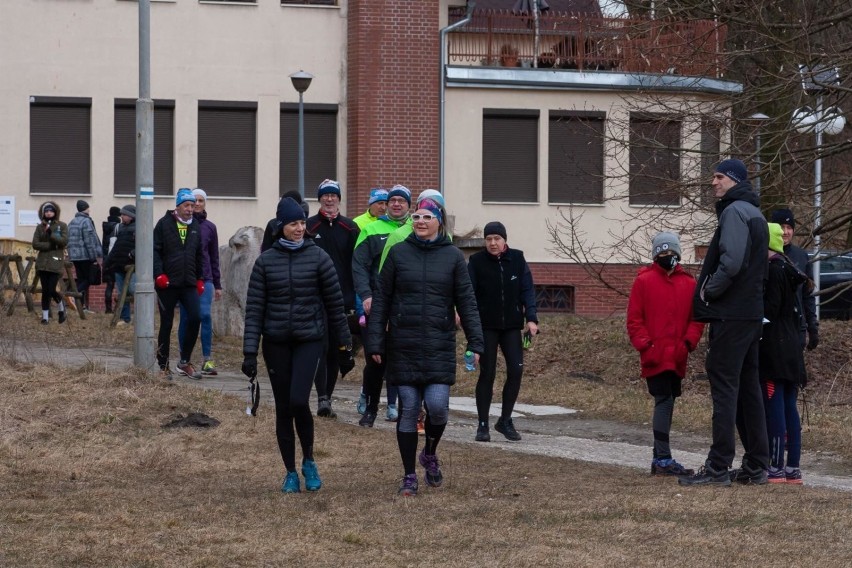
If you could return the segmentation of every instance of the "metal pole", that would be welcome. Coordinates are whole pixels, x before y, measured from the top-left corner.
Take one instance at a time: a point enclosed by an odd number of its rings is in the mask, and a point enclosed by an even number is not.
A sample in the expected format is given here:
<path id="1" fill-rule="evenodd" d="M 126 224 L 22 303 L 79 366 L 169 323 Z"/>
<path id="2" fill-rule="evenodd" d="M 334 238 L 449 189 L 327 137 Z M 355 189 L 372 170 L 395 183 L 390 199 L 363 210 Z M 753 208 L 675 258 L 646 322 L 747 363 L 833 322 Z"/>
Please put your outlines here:
<path id="1" fill-rule="evenodd" d="M 139 98 L 136 103 L 136 225 L 135 262 L 136 281 L 135 296 L 135 338 L 134 365 L 150 371 L 156 370 L 156 346 L 154 336 L 154 313 L 156 302 L 153 281 L 153 199 L 154 195 L 153 170 L 153 102 L 150 96 L 150 0 L 139 0 Z"/>
<path id="2" fill-rule="evenodd" d="M 539 36 L 540 32 L 539 9 L 539 0 L 533 0 L 532 4 L 534 24 L 534 41 L 533 58 L 532 67 L 537 69 L 537 60 L 539 52 Z"/>
<path id="3" fill-rule="evenodd" d="M 304 119 L 303 94 L 300 90 L 299 95 L 299 110 L 298 133 L 298 187 L 300 195 L 304 200 L 305 194 L 305 188 L 304 169 L 305 165 L 304 146 Z"/>
<path id="4" fill-rule="evenodd" d="M 815 125 L 817 158 L 816 156 L 814 174 L 815 182 L 814 199 L 815 213 L 814 226 L 814 249 L 813 276 L 815 287 L 815 291 L 819 291 L 820 287 L 820 250 L 821 238 L 817 231 L 821 224 L 821 194 L 822 160 L 821 156 L 823 139 L 823 132 L 825 124 L 823 120 L 823 97 L 821 94 L 817 96 L 817 105 L 815 114 L 816 120 Z M 815 313 L 818 322 L 820 314 L 820 309 L 821 297 L 817 295 Z"/>

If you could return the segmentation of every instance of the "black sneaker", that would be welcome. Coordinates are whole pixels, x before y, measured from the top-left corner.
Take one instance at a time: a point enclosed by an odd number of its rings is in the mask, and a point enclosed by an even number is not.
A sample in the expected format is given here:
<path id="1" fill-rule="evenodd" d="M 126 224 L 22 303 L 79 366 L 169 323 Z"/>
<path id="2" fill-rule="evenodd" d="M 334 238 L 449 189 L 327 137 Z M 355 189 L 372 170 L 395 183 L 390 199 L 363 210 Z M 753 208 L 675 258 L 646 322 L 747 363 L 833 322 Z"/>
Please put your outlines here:
<path id="1" fill-rule="evenodd" d="M 42 319 L 40 323 L 43 325 L 47 325 L 49 324 L 49 320 L 47 319 Z"/>
<path id="2" fill-rule="evenodd" d="M 503 434 L 508 440 L 515 441 L 521 440 L 521 436 L 515 429 L 513 425 L 513 421 L 510 417 L 505 419 L 501 417 L 495 424 L 495 430 Z"/>
<path id="3" fill-rule="evenodd" d="M 363 427 L 368 427 L 372 428 L 377 417 L 377 413 L 367 410 L 363 415 L 359 421 L 359 425 Z"/>
<path id="4" fill-rule="evenodd" d="M 67 317 L 66 311 L 62 310 L 64 311 L 58 311 L 58 323 L 62 324 L 66 321 Z"/>
<path id="5" fill-rule="evenodd" d="M 678 478 L 679 485 L 710 485 L 731 486 L 731 479 L 727 469 L 721 469 L 717 470 L 708 465 L 706 465 L 700 468 L 698 472 L 692 475 L 682 476 Z"/>
<path id="6" fill-rule="evenodd" d="M 330 398 L 326 397 L 320 397 L 318 400 L 318 404 L 317 415 L 321 417 L 332 418 L 336 418 L 336 413 L 332 410 L 332 404 Z"/>
<path id="7" fill-rule="evenodd" d="M 762 485 L 768 483 L 768 474 L 766 470 L 758 468 L 752 468 L 744 463 L 740 468 L 731 470 L 729 474 L 729 477 L 732 482 L 736 482 L 742 484 Z"/>
<path id="8" fill-rule="evenodd" d="M 490 442 L 490 434 L 488 424 L 480 423 L 477 428 L 476 436 L 475 437 L 475 441 L 484 442 Z"/>

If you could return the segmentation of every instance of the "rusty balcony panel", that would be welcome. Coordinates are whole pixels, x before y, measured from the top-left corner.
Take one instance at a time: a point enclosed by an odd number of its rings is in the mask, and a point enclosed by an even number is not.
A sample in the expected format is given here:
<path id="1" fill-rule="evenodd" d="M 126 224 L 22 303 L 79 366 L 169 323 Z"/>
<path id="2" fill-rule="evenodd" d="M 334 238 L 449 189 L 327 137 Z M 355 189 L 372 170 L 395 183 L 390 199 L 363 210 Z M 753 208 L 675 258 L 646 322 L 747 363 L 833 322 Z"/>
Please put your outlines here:
<path id="1" fill-rule="evenodd" d="M 497 10 L 474 11 L 470 24 L 448 34 L 448 64 L 511 67 L 530 67 L 568 69 L 588 71 L 615 71 L 629 73 L 648 73 L 719 78 L 725 74 L 723 48 L 728 28 L 711 20 L 676 21 L 664 19 L 610 18 L 581 14 L 547 12 L 539 16 L 537 43 L 535 22 L 530 15 Z M 465 14 L 450 10 L 450 23 L 457 21 Z"/>

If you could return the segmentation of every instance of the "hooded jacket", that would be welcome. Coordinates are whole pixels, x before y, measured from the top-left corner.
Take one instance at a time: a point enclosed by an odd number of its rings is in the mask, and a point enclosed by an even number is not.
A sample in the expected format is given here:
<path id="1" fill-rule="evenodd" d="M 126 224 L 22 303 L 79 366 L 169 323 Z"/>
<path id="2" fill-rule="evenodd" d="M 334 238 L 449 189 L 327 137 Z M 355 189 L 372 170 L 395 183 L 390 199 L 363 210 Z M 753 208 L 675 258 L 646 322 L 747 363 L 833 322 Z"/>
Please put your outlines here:
<path id="1" fill-rule="evenodd" d="M 446 236 L 431 242 L 420 241 L 413 233 L 404 241 L 391 249 L 381 272 L 381 283 L 374 296 L 365 347 L 367 355 L 380 354 L 387 362 L 385 375 L 390 383 L 401 385 L 454 384 L 456 379 L 456 340 L 455 311 L 458 310 L 467 341 L 467 350 L 482 354 L 484 350 L 484 340 L 475 298 L 462 253 Z"/>
<path id="2" fill-rule="evenodd" d="M 39 218 L 43 221 L 35 228 L 32 244 L 34 250 L 38 251 L 36 262 L 36 270 L 62 274 L 64 270 L 65 255 L 68 238 L 68 228 L 66 224 L 59 220 L 61 211 L 56 202 L 48 201 L 39 206 Z M 48 226 L 44 226 L 44 209 L 46 205 L 51 205 L 56 213 Z"/>
<path id="3" fill-rule="evenodd" d="M 522 251 L 506 247 L 505 251 L 496 256 L 486 250 L 480 251 L 471 256 L 467 266 L 476 297 L 483 329 L 522 329 L 526 321 L 538 323 L 532 275 L 526 262 Z"/>
<path id="4" fill-rule="evenodd" d="M 704 324 L 692 320 L 692 299 L 696 284 L 695 279 L 678 265 L 670 275 L 661 267 L 655 263 L 640 269 L 631 289 L 627 311 L 627 331 L 632 345 L 640 353 L 641 376 L 646 378 L 654 376 L 666 371 L 673 371 L 681 378 L 685 377 L 688 354 L 696 348 L 702 334 Z"/>
<path id="5" fill-rule="evenodd" d="M 760 321 L 763 317 L 763 288 L 767 270 L 767 255 L 769 236 L 767 223 L 759 209 L 759 199 L 748 182 L 742 182 L 730 188 L 716 204 L 718 224 L 705 257 L 694 297 L 693 308 L 695 319 L 699 321 L 741 320 Z"/>
<path id="6" fill-rule="evenodd" d="M 184 286 L 196 286 L 196 282 L 201 278 L 202 262 L 201 241 L 199 224 L 193 220 L 187 227 L 186 238 L 182 240 L 178 231 L 177 220 L 173 210 L 167 210 L 164 216 L 159 220 L 154 228 L 153 243 L 153 274 L 155 279 L 162 274 L 167 274 L 171 286 L 179 287 Z"/>
<path id="7" fill-rule="evenodd" d="M 295 250 L 286 248 L 276 241 L 271 248 L 260 255 L 255 262 L 249 281 L 246 303 L 243 350 L 245 355 L 258 355 L 261 337 L 277 343 L 321 341 L 328 333 L 335 346 L 351 345 L 351 338 L 348 325 L 343 311 L 343 302 L 336 271 L 330 257 L 309 239 L 305 239 L 303 246 Z M 327 321 L 332 329 L 326 330 Z"/>
<path id="8" fill-rule="evenodd" d="M 221 290 L 221 280 L 218 235 L 217 226 L 207 219 L 207 212 L 204 211 L 193 214 L 195 221 L 199 226 L 201 238 L 202 262 L 202 266 L 200 279 L 207 281 L 212 281 L 215 290 Z"/>
<path id="9" fill-rule="evenodd" d="M 769 321 L 764 324 L 760 345 L 760 380 L 781 381 L 797 383 L 805 383 L 805 369 L 799 334 L 799 315 L 796 311 L 796 298 L 798 287 L 807 280 L 807 276 L 787 260 L 784 256 L 777 254 L 769 260 L 768 276 L 764 298 L 764 317 Z"/>

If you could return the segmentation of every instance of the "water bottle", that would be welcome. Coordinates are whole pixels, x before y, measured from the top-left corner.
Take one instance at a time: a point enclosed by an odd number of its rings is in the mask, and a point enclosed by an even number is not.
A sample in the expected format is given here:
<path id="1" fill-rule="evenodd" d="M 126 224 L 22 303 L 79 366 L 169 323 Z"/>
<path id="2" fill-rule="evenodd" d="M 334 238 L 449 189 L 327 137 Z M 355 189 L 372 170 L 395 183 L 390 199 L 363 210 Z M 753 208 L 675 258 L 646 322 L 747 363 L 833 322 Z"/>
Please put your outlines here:
<path id="1" fill-rule="evenodd" d="M 475 371 L 476 369 L 475 361 L 475 357 L 473 352 L 468 350 L 464 354 L 464 359 L 465 367 L 466 371 Z"/>

